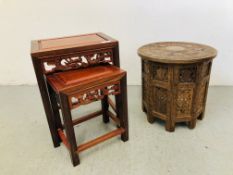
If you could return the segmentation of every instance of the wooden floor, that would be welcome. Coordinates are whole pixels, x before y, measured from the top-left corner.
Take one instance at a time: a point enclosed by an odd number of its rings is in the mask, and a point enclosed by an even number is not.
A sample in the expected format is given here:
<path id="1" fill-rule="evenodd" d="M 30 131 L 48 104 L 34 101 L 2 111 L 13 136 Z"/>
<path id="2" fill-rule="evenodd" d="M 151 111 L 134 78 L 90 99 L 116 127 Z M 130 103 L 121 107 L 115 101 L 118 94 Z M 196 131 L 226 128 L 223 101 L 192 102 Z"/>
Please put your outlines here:
<path id="1" fill-rule="evenodd" d="M 81 164 L 76 167 L 72 166 L 69 155 L 64 145 L 54 149 L 51 140 L 38 89 L 34 86 L 1 86 L 0 92 L 0 175 L 39 175 L 43 174 L 52 175 L 63 175 L 65 174 L 74 175 L 169 175 L 232 175 L 233 169 L 233 87 L 210 87 L 208 97 L 207 104 L 206 115 L 203 121 L 198 121 L 195 129 L 191 130 L 181 124 L 177 126 L 174 133 L 170 133 L 165 131 L 163 122 L 157 121 L 153 124 L 149 124 L 146 119 L 146 115 L 141 111 L 141 101 L 140 86 L 128 86 L 130 140 L 127 142 L 122 142 L 119 137 L 115 137 L 83 152 L 80 155 Z M 101 117 L 97 117 L 75 127 L 78 144 L 84 143 L 89 140 L 104 134 L 115 129 L 114 124 L 103 124 Z M 74 118 L 100 109 L 100 103 L 96 102 L 87 108 L 83 107 L 73 112 Z"/>

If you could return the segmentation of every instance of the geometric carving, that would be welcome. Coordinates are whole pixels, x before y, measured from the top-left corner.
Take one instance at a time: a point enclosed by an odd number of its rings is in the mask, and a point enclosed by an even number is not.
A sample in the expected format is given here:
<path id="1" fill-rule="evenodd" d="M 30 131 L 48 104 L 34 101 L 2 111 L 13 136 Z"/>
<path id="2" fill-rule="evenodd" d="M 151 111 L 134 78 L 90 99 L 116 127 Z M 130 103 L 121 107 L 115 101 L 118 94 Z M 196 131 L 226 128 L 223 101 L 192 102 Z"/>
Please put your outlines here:
<path id="1" fill-rule="evenodd" d="M 208 88 L 208 85 L 206 81 L 205 83 L 201 83 L 198 91 L 197 92 L 197 96 L 198 96 L 195 107 L 195 112 L 198 113 L 201 111 L 204 106 L 204 101 L 206 94 L 206 88 Z"/>
<path id="2" fill-rule="evenodd" d="M 70 96 L 69 99 L 70 108 L 74 108 L 80 106 L 80 105 L 84 105 L 95 101 L 100 100 L 104 98 L 104 96 L 109 95 L 116 95 L 120 93 L 120 82 L 116 82 L 116 83 L 110 85 L 99 87 L 96 89 L 92 89 L 88 92 L 75 94 Z"/>
<path id="3" fill-rule="evenodd" d="M 178 88 L 178 89 L 176 101 L 176 105 L 177 117 L 180 115 L 186 114 L 188 114 L 186 115 L 191 114 L 192 107 L 193 95 L 193 88 L 182 87 Z"/>
<path id="4" fill-rule="evenodd" d="M 152 73 L 153 79 L 161 81 L 168 81 L 168 67 L 167 65 L 159 64 L 152 63 Z"/>
<path id="5" fill-rule="evenodd" d="M 170 105 L 168 99 L 168 94 L 167 89 L 162 88 L 158 87 L 155 87 L 154 90 L 154 94 L 152 98 L 152 100 L 154 103 L 154 107 L 155 111 L 166 115 L 168 111 L 167 110 L 167 106 L 169 106 Z"/>
<path id="6" fill-rule="evenodd" d="M 187 65 L 183 66 L 182 64 L 182 66 L 179 70 L 179 81 L 182 82 L 195 82 L 196 78 L 197 67 L 195 65 L 189 66 L 190 65 L 186 66 Z"/>
<path id="7" fill-rule="evenodd" d="M 107 50 L 102 50 L 93 52 L 83 53 L 79 53 L 71 55 L 62 56 L 58 58 L 46 58 L 42 59 L 43 62 L 42 67 L 45 74 L 51 73 L 57 71 L 63 71 L 67 70 L 76 69 L 84 67 L 87 67 L 91 65 L 99 64 L 104 63 L 108 63 L 112 64 L 112 60 L 113 56 L 112 51 L 111 49 Z"/>

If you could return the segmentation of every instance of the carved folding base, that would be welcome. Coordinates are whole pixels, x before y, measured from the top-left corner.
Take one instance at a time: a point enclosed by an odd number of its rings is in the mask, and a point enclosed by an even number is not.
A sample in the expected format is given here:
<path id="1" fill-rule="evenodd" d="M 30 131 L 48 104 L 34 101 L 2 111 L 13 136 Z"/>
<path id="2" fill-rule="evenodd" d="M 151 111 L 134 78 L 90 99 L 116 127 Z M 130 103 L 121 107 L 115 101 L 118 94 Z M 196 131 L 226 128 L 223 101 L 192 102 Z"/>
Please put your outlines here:
<path id="1" fill-rule="evenodd" d="M 142 106 L 143 111 L 146 112 L 147 110 L 147 119 L 149 123 L 153 123 L 157 117 L 158 118 L 165 121 L 165 127 L 167 131 L 175 131 L 175 123 L 184 122 L 191 129 L 195 128 L 197 119 L 202 120 L 204 117 L 204 113 L 207 94 L 209 80 L 212 60 L 207 60 L 203 62 L 194 63 L 190 64 L 172 64 L 158 63 L 150 61 L 143 60 L 142 63 L 143 72 L 142 73 L 142 95 L 143 99 Z"/>
<path id="2" fill-rule="evenodd" d="M 175 127 L 176 123 L 181 123 L 179 122 L 172 122 L 168 120 L 165 120 L 165 125 L 164 123 L 166 131 L 173 132 L 175 131 Z M 197 119 L 200 120 L 204 119 L 203 118 L 203 117 L 201 114 L 196 120 L 195 118 L 189 121 L 187 121 L 185 122 L 188 127 L 188 128 L 193 129 L 196 127 Z M 153 124 L 156 120 L 157 117 L 151 116 L 148 114 L 147 115 L 147 121 L 151 124 Z"/>

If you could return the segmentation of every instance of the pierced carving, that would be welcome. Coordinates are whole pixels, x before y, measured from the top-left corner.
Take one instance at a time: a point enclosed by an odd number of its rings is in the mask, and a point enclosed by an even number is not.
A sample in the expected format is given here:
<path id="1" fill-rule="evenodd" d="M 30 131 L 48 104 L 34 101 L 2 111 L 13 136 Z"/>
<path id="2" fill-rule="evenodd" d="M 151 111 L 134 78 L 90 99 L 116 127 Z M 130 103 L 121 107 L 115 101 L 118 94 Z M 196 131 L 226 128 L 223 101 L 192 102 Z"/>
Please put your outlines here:
<path id="1" fill-rule="evenodd" d="M 155 111 L 166 115 L 167 113 L 167 106 L 169 105 L 168 102 L 169 102 L 168 99 L 168 94 L 167 90 L 159 87 L 155 87 L 154 92 L 154 94 L 152 98 L 154 98 L 151 100 L 155 103 L 153 104 Z"/>
<path id="2" fill-rule="evenodd" d="M 153 79 L 163 81 L 168 81 L 168 66 L 166 65 L 152 63 L 152 73 Z"/>
<path id="3" fill-rule="evenodd" d="M 57 71 L 63 71 L 67 70 L 76 69 L 83 67 L 87 67 L 91 65 L 103 63 L 108 63 L 113 64 L 112 61 L 113 55 L 112 50 L 100 50 L 102 51 L 94 52 L 83 53 L 72 55 L 66 56 L 62 56 L 58 58 L 55 58 L 43 59 L 42 65 L 44 73 L 46 74 L 51 73 Z"/>
<path id="4" fill-rule="evenodd" d="M 182 87 L 178 89 L 178 91 L 176 101 L 176 107 L 177 115 L 187 114 L 191 114 L 192 106 L 193 93 L 193 89 L 192 88 Z"/>
<path id="5" fill-rule="evenodd" d="M 182 68 L 180 68 L 179 73 L 179 81 L 182 82 L 195 82 L 196 78 L 197 67 L 195 65 L 193 66 L 182 66 Z"/>
<path id="6" fill-rule="evenodd" d="M 70 108 L 75 108 L 81 105 L 83 105 L 96 101 L 103 99 L 105 95 L 116 95 L 120 93 L 120 82 L 116 82 L 116 83 L 110 85 L 99 87 L 95 89 L 93 89 L 88 92 L 75 94 L 70 96 L 69 99 Z"/>

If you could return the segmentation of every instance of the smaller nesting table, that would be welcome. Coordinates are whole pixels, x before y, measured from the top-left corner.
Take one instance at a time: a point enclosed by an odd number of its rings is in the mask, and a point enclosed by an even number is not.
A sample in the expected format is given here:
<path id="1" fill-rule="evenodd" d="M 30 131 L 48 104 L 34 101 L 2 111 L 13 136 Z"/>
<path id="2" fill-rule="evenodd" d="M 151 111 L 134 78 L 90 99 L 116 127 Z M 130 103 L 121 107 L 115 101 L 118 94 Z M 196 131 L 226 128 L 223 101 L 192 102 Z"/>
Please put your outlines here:
<path id="1" fill-rule="evenodd" d="M 190 128 L 194 128 L 196 124 L 196 119 L 203 119 L 210 75 L 212 62 L 213 58 L 217 56 L 217 51 L 213 48 L 209 46 L 200 44 L 184 42 L 161 42 L 145 45 L 138 49 L 138 53 L 142 61 L 142 105 L 143 111 L 147 113 L 148 122 L 153 123 L 156 117 L 166 122 L 165 127 L 167 131 L 174 131 L 176 122 L 186 122 Z"/>

